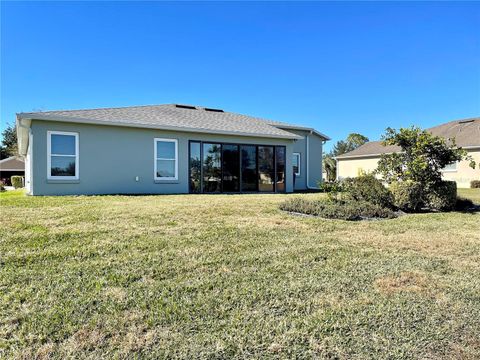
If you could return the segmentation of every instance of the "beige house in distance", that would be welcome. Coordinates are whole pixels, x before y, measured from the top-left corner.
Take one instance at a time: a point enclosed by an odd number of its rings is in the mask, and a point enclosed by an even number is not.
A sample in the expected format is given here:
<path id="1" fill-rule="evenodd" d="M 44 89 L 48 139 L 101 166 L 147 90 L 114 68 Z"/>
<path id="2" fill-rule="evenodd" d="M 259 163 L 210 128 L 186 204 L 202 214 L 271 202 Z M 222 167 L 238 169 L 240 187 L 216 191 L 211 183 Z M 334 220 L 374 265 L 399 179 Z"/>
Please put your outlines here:
<path id="1" fill-rule="evenodd" d="M 467 119 L 457 120 L 445 123 L 438 126 L 426 129 L 434 135 L 443 137 L 447 139 L 455 137 L 456 145 L 468 151 L 477 164 L 476 170 L 471 168 L 468 161 L 463 161 L 450 165 L 443 170 L 443 179 L 456 181 L 458 188 L 469 188 L 471 180 L 480 180 L 480 117 Z M 350 177 L 355 177 L 365 172 L 370 172 L 376 169 L 378 161 L 382 154 L 398 152 L 400 148 L 396 146 L 383 146 L 381 141 L 371 141 L 350 152 L 337 157 L 337 178 L 339 180 Z"/>

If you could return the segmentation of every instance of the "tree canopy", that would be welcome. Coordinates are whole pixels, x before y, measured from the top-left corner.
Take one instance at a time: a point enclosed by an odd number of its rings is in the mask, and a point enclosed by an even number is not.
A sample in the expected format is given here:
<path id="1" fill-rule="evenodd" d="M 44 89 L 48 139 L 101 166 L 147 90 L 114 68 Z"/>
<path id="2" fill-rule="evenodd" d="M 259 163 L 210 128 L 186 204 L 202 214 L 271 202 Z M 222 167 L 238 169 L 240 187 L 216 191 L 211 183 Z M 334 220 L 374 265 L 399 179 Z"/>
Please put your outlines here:
<path id="1" fill-rule="evenodd" d="M 17 141 L 16 128 L 12 124 L 8 124 L 6 128 L 2 132 L 2 141 L 0 147 L 0 158 L 2 159 L 17 155 L 18 154 L 17 145 Z"/>
<path id="2" fill-rule="evenodd" d="M 323 166 L 327 174 L 327 180 L 331 181 L 335 180 L 336 176 L 336 162 L 335 157 L 354 150 L 370 140 L 367 137 L 357 133 L 350 133 L 345 140 L 341 140 L 336 143 L 331 151 L 323 156 Z"/>
<path id="3" fill-rule="evenodd" d="M 445 139 L 439 136 L 435 136 L 428 132 L 417 127 L 396 129 L 388 128 L 382 138 L 384 146 L 395 145 L 401 147 L 401 152 L 389 154 L 383 154 L 380 159 L 376 171 L 389 183 L 409 180 L 420 183 L 427 189 L 440 183 L 442 179 L 442 175 L 441 170 L 448 165 L 463 160 L 469 160 L 471 167 L 475 168 L 476 164 L 466 151 L 456 146 L 454 139 Z"/>

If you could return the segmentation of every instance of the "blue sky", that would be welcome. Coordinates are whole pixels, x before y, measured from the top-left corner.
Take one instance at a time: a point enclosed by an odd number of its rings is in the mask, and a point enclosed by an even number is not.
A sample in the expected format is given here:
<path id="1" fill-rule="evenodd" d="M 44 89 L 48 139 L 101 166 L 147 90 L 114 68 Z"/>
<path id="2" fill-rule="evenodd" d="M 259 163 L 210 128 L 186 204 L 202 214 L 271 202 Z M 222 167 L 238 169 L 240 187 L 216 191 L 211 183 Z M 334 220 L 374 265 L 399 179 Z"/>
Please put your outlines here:
<path id="1" fill-rule="evenodd" d="M 354 131 L 374 139 L 378 138 L 387 126 L 396 127 L 416 124 L 425 128 L 449 120 L 480 115 L 480 3 L 470 2 L 323 2 L 196 3 L 128 2 L 60 2 L 42 3 L 1 2 L 1 127 L 14 120 L 16 112 L 39 110 L 71 109 L 169 103 L 196 104 L 283 121 L 309 125 L 337 140 Z"/>

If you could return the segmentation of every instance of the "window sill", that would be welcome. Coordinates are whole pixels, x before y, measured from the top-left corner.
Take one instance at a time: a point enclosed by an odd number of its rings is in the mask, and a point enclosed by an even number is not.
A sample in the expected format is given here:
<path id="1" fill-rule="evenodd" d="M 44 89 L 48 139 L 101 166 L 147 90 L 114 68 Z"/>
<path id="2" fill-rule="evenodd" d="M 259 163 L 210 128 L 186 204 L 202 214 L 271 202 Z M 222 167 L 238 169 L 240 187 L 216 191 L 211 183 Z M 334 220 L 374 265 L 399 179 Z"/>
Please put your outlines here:
<path id="1" fill-rule="evenodd" d="M 47 179 L 47 183 L 56 184 L 76 184 L 80 183 L 80 180 L 78 179 Z"/>
<path id="2" fill-rule="evenodd" d="M 181 182 L 178 180 L 154 180 L 154 183 L 157 184 L 177 184 Z"/>

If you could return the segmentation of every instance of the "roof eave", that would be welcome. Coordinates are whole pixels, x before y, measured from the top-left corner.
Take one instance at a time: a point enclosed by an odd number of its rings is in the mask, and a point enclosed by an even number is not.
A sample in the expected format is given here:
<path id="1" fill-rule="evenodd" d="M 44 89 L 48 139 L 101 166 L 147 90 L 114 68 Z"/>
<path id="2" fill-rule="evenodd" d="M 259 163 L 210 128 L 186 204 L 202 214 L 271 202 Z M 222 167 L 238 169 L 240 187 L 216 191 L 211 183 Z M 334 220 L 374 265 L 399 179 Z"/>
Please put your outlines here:
<path id="1" fill-rule="evenodd" d="M 44 114 L 32 113 L 19 113 L 17 116 L 17 134 L 18 132 L 18 123 L 25 120 L 34 120 L 53 121 L 101 125 L 112 126 L 117 126 L 154 129 L 163 130 L 185 132 L 201 133 L 212 134 L 231 135 L 251 137 L 269 138 L 273 138 L 295 140 L 301 139 L 302 137 L 288 132 L 288 135 L 274 134 L 260 134 L 244 132 L 215 130 L 192 128 L 185 127 L 167 126 L 148 123 L 117 122 L 113 121 L 106 121 L 94 119 L 59 116 L 53 116 Z"/>
<path id="2" fill-rule="evenodd" d="M 320 132 L 313 128 L 309 127 L 300 126 L 292 125 L 285 125 L 283 124 L 279 125 L 275 124 L 271 124 L 271 126 L 274 126 L 278 128 L 283 129 L 299 130 L 310 131 L 327 141 L 330 140 L 331 140 L 331 138 L 324 134 Z"/>

